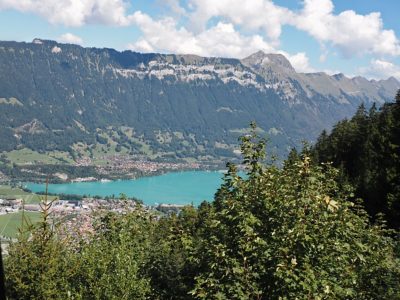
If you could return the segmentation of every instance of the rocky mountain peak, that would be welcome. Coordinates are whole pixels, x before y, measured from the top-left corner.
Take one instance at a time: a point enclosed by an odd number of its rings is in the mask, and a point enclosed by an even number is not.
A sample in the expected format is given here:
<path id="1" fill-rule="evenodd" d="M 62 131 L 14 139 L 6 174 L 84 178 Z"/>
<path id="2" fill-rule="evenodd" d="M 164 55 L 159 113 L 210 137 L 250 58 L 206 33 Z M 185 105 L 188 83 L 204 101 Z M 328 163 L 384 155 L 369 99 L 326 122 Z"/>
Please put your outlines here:
<path id="1" fill-rule="evenodd" d="M 243 59 L 244 60 L 248 60 L 259 61 L 261 59 L 265 58 L 267 55 L 264 51 L 260 50 L 250 55 Z"/>
<path id="2" fill-rule="evenodd" d="M 242 58 L 242 63 L 253 68 L 258 69 L 264 69 L 270 67 L 282 71 L 296 72 L 289 61 L 284 55 L 280 54 L 266 53 L 261 50 L 257 52 L 243 59 Z"/>
<path id="3" fill-rule="evenodd" d="M 390 77 L 385 81 L 392 83 L 393 84 L 399 84 L 399 82 L 395 77 L 392 76 Z"/>
<path id="4" fill-rule="evenodd" d="M 337 81 L 341 80 L 348 78 L 342 73 L 336 73 L 338 74 L 334 74 L 332 77 L 337 80 L 339 80 Z"/>

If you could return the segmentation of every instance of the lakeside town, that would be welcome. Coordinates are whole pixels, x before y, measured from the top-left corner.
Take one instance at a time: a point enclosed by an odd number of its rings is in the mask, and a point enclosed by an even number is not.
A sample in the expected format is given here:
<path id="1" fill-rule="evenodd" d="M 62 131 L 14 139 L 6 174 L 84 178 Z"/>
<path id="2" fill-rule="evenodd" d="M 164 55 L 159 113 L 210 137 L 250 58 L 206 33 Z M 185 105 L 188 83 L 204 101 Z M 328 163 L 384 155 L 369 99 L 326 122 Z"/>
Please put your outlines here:
<path id="1" fill-rule="evenodd" d="M 200 163 L 194 162 L 168 162 L 150 161 L 143 157 L 137 158 L 133 156 L 125 155 L 110 155 L 102 158 L 107 161 L 107 165 L 98 165 L 93 163 L 90 158 L 86 157 L 82 159 L 78 159 L 75 164 L 77 166 L 88 166 L 93 165 L 96 167 L 97 173 L 106 177 L 111 174 L 117 173 L 122 174 L 127 174 L 138 171 L 144 175 L 151 175 L 164 172 L 182 170 L 197 170 L 203 167 Z"/>
<path id="2" fill-rule="evenodd" d="M 49 195 L 49 199 L 57 199 L 52 201 L 49 210 L 51 222 L 62 223 L 63 229 L 74 231 L 75 229 L 79 233 L 90 232 L 94 216 L 97 212 L 104 211 L 117 213 L 119 214 L 136 209 L 140 206 L 143 210 L 155 212 L 155 216 L 168 215 L 172 213 L 178 213 L 182 209 L 184 205 L 167 204 L 160 204 L 153 206 L 144 205 L 139 201 L 132 199 L 128 199 L 122 202 L 121 198 L 93 196 L 85 197 L 74 195 L 69 195 L 61 194 L 59 195 Z M 101 158 L 105 163 L 101 164 L 89 157 L 83 157 L 76 160 L 74 166 L 78 168 L 95 168 L 96 172 L 87 176 L 75 177 L 72 175 L 61 172 L 55 172 L 52 174 L 62 182 L 79 182 L 100 181 L 105 182 L 117 179 L 112 174 L 119 174 L 120 178 L 137 178 L 145 176 L 153 176 L 176 171 L 198 170 L 209 169 L 213 166 L 195 162 L 174 162 L 152 161 L 143 156 L 119 155 L 107 155 Z M 21 181 L 16 182 L 10 181 L 6 175 L 0 172 L 0 182 L 4 182 L 8 186 L 16 190 L 16 193 L 6 194 L 0 194 L 0 216 L 8 215 L 10 219 L 15 219 L 22 220 L 21 213 L 26 212 L 37 217 L 36 219 L 40 220 L 40 214 L 43 210 L 45 205 L 44 195 L 36 195 L 38 200 L 32 201 L 26 201 L 26 195 L 18 195 L 18 190 L 25 191 Z M 8 243 L 12 238 L 0 232 L 0 238 L 2 242 Z M 36 171 L 27 169 L 26 171 L 36 176 L 41 175 L 45 176 L 45 172 Z"/>
<path id="3" fill-rule="evenodd" d="M 104 181 L 123 179 L 134 179 L 147 176 L 151 176 L 163 174 L 168 172 L 198 170 L 207 170 L 219 168 L 216 164 L 210 163 L 191 161 L 162 161 L 150 160 L 142 155 L 107 155 L 93 159 L 87 156 L 76 159 L 73 164 L 36 164 L 13 163 L 7 159 L 3 159 L 3 165 L 0 161 L 0 182 L 5 183 L 34 182 L 43 182 L 47 180 L 52 183 L 71 182 Z"/>
<path id="4" fill-rule="evenodd" d="M 90 197 L 79 199 L 71 199 L 67 196 L 62 199 L 54 198 L 53 200 L 43 201 L 39 203 L 32 203 L 26 204 L 22 197 L 0 195 L 0 216 L 13 214 L 15 217 L 19 213 L 35 213 L 40 214 L 47 210 L 49 223 L 60 225 L 61 231 L 79 235 L 89 234 L 94 230 L 93 226 L 94 220 L 99 214 L 110 212 L 118 214 L 123 214 L 137 209 L 141 209 L 148 212 L 153 211 L 154 218 L 157 219 L 164 215 L 168 215 L 172 213 L 178 213 L 185 205 L 169 204 L 160 204 L 153 206 L 144 205 L 139 201 L 130 199 L 126 199 L 123 194 L 118 198 L 112 198 L 106 197 L 102 198 L 94 197 Z M 5 251 L 9 242 L 15 240 L 15 237 L 6 236 L 0 231 L 0 239 L 3 251 Z M 22 215 L 20 225 L 22 226 Z"/>
<path id="5" fill-rule="evenodd" d="M 97 164 L 90 157 L 86 157 L 78 158 L 75 162 L 75 166 L 96 166 L 100 172 L 106 174 L 110 171 L 125 171 L 127 172 L 133 169 L 145 172 L 155 172 L 166 169 L 171 170 L 192 169 L 196 169 L 200 168 L 200 164 L 196 162 L 169 162 L 151 161 L 147 159 L 143 156 L 138 157 L 130 155 L 109 155 L 99 158 L 102 160 L 107 162 L 105 166 Z"/>

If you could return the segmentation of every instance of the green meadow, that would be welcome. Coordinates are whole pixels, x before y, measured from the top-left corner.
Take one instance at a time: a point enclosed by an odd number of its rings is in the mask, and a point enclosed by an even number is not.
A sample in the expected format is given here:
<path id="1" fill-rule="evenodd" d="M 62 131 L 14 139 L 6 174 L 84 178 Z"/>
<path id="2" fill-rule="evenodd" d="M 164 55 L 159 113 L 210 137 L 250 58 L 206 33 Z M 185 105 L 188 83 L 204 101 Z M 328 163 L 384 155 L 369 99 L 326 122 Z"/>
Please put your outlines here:
<path id="1" fill-rule="evenodd" d="M 23 221 L 23 213 L 21 212 L 18 212 L 14 213 L 9 213 L 1 215 L 0 216 L 0 236 L 4 236 L 14 238 L 16 237 L 18 233 L 18 229 L 22 227 Z M 24 212 L 27 222 L 33 224 L 37 223 L 40 219 L 41 218 L 41 214 L 37 212 Z"/>
<path id="2" fill-rule="evenodd" d="M 33 204 L 38 203 L 42 200 L 44 196 L 39 195 L 32 193 L 26 192 L 19 188 L 14 188 L 10 186 L 4 185 L 0 185 L 0 199 L 4 197 L 13 197 L 20 198 L 24 200 L 25 204 Z M 49 199 L 51 199 L 51 196 L 49 196 Z"/>
<path id="3" fill-rule="evenodd" d="M 13 238 L 17 236 L 18 230 L 21 226 L 22 222 L 22 211 L 0 215 L 0 236 L 4 236 Z M 25 204 L 33 204 L 40 203 L 41 200 L 43 200 L 44 196 L 32 193 L 26 192 L 19 188 L 14 188 L 10 186 L 4 185 L 0 185 L 0 199 L 9 197 L 13 197 L 23 199 Z M 32 223 L 34 224 L 40 220 L 40 213 L 36 212 L 24 212 L 28 222 Z M 54 199 L 54 196 L 49 196 L 48 199 Z"/>

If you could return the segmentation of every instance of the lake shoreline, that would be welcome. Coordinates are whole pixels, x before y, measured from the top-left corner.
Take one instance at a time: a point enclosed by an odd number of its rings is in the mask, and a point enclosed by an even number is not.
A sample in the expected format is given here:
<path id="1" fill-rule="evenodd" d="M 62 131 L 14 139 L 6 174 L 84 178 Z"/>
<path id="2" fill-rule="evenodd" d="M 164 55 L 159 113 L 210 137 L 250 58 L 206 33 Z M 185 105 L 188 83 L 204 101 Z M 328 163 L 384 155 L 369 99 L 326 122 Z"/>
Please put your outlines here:
<path id="1" fill-rule="evenodd" d="M 91 196 L 109 196 L 116 195 L 125 194 L 129 197 L 133 197 L 142 200 L 145 205 L 170 204 L 200 204 L 203 200 L 212 201 L 215 193 L 221 184 L 224 170 L 204 170 L 180 171 L 168 172 L 151 176 L 147 176 L 134 179 L 123 179 L 108 181 L 88 181 L 64 183 L 50 183 L 48 188 L 50 193 L 61 194 L 71 194 Z M 45 189 L 45 183 L 38 183 L 26 182 L 24 185 L 33 192 L 43 192 Z"/>

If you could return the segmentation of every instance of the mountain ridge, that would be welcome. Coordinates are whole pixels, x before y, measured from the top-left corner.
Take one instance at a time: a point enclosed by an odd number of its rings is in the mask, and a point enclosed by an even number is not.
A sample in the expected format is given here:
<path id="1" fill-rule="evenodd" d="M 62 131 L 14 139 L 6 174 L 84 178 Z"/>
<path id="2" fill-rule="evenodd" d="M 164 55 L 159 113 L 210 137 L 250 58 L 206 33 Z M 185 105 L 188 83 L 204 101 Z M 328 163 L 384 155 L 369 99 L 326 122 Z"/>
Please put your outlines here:
<path id="1" fill-rule="evenodd" d="M 101 136 L 116 141 L 132 153 L 141 153 L 137 143 L 145 144 L 161 157 L 173 155 L 177 158 L 186 157 L 228 156 L 233 155 L 237 137 L 253 119 L 265 133 L 270 132 L 272 146 L 277 153 L 283 154 L 304 139 L 314 140 L 322 129 L 327 129 L 340 119 L 351 116 L 360 104 L 364 103 L 369 107 L 374 101 L 379 105 L 392 100 L 400 84 L 395 78 L 377 81 L 359 77 L 350 78 L 339 74 L 331 76 L 324 73 L 297 73 L 288 60 L 282 54 L 267 54 L 261 51 L 242 59 L 134 52 L 129 50 L 120 52 L 109 48 L 86 48 L 71 44 L 63 44 L 47 40 L 35 39 L 32 43 L 18 42 L 0 42 L 0 98 L 5 100 L 0 102 L 0 137 L 8 143 L 0 145 L 0 152 L 25 147 L 41 151 L 55 150 L 75 151 L 77 143 L 92 145 Z M 41 124 L 30 130 L 21 130 L 17 128 L 30 128 L 30 124 Z M 129 135 L 120 128 L 129 128 Z M 112 135 L 110 127 L 119 134 Z"/>

